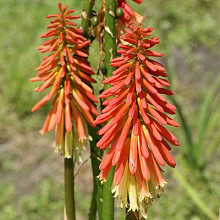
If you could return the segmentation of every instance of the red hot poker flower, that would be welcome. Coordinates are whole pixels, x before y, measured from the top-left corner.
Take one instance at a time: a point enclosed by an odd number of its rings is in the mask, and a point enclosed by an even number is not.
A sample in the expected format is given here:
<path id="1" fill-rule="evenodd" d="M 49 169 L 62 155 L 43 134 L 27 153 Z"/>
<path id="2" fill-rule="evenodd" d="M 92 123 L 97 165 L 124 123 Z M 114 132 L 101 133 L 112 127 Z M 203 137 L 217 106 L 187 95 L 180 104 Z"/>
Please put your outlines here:
<path id="1" fill-rule="evenodd" d="M 47 18 L 54 18 L 46 28 L 51 29 L 41 36 L 43 38 L 50 38 L 46 41 L 38 49 L 43 53 L 48 52 L 50 55 L 45 56 L 39 67 L 35 69 L 37 70 L 39 75 L 29 80 L 33 82 L 38 81 L 43 81 L 43 84 L 34 90 L 37 92 L 41 92 L 47 88 L 52 87 L 48 94 L 41 99 L 32 109 L 32 111 L 36 111 L 49 101 L 52 100 L 52 108 L 48 115 L 40 132 L 43 136 L 47 131 L 52 131 L 55 127 L 55 141 L 56 151 L 57 151 L 63 154 L 68 158 L 72 157 L 74 150 L 75 160 L 79 160 L 80 152 L 83 146 L 87 143 L 89 138 L 86 120 L 93 128 L 95 125 L 92 115 L 98 115 L 98 112 L 92 103 L 98 102 L 93 94 L 93 90 L 91 84 L 95 82 L 91 77 L 94 73 L 87 59 L 88 55 L 88 51 L 85 47 L 91 43 L 88 40 L 82 36 L 82 31 L 76 28 L 76 24 L 71 21 L 71 20 L 80 18 L 71 14 L 74 10 L 67 11 L 67 5 L 63 5 L 58 3 L 60 13 L 48 15 Z"/>
<path id="2" fill-rule="evenodd" d="M 164 126 L 170 125 L 176 127 L 180 125 L 167 115 L 169 114 L 175 114 L 176 107 L 169 103 L 163 95 L 173 95 L 173 92 L 165 88 L 170 86 L 165 70 L 161 64 L 150 57 L 160 57 L 163 55 L 150 49 L 159 42 L 158 37 L 149 38 L 153 29 L 152 27 L 143 28 L 140 26 L 133 25 L 126 29 L 126 33 L 120 38 L 127 44 L 118 44 L 121 49 L 117 52 L 123 56 L 111 60 L 111 65 L 117 67 L 112 76 L 103 81 L 106 84 L 111 84 L 111 87 L 102 93 L 99 97 L 106 100 L 102 103 L 106 107 L 102 110 L 102 114 L 95 119 L 97 124 L 108 122 L 98 131 L 99 135 L 103 135 L 99 142 L 97 143 L 97 147 L 103 150 L 111 145 L 110 149 L 101 162 L 99 178 L 101 180 L 106 179 L 112 166 L 116 166 L 113 183 L 113 187 L 112 191 L 119 199 L 121 207 L 125 206 L 134 212 L 138 212 L 140 217 L 146 217 L 148 207 L 152 200 L 160 194 L 166 182 L 161 174 L 162 170 L 161 166 L 165 166 L 166 162 L 170 167 L 175 167 L 175 161 L 170 152 L 171 149 L 168 142 L 175 146 L 179 145 L 177 138 L 168 130 Z"/>

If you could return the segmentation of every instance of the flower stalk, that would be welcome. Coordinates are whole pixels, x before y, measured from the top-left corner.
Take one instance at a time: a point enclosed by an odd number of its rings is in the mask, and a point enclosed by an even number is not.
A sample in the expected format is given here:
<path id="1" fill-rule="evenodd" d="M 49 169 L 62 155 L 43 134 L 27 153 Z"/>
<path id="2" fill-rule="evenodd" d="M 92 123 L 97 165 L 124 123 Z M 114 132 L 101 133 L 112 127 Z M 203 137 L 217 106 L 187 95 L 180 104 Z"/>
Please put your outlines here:
<path id="1" fill-rule="evenodd" d="M 70 159 L 66 158 L 64 160 L 64 169 L 65 187 L 65 207 L 67 220 L 74 220 L 76 219 L 75 212 L 75 207 L 74 190 L 74 179 L 73 175 L 74 167 L 73 159 L 71 157 Z"/>
<path id="2" fill-rule="evenodd" d="M 89 220 L 95 220 L 97 212 L 98 212 L 99 219 L 102 220 L 103 196 L 103 186 L 101 185 L 97 176 L 99 172 L 100 158 L 99 160 L 100 155 L 100 151 L 99 150 L 96 146 L 96 144 L 99 139 L 98 135 L 97 134 L 97 129 L 92 128 L 90 129 L 89 129 L 91 136 L 92 134 L 93 139 L 90 143 L 91 162 L 93 175 L 93 191 L 91 203 L 89 213 Z"/>
<path id="3" fill-rule="evenodd" d="M 105 65 L 107 69 L 107 76 L 111 76 L 111 75 L 115 68 L 110 65 L 111 59 L 115 57 L 116 57 L 116 27 L 115 22 L 116 18 L 115 14 L 116 8 L 116 0 L 106 0 L 105 13 L 105 31 L 104 35 L 105 45 Z M 103 220 L 110 220 L 114 219 L 114 199 L 111 192 L 112 181 L 113 181 L 114 170 L 112 169 L 109 174 L 106 183 L 104 184 L 103 191 L 103 210 L 105 210 L 105 212 L 103 212 Z"/>
<path id="4" fill-rule="evenodd" d="M 97 131 L 99 131 L 95 128 L 89 127 L 89 132 L 92 137 L 92 141 L 90 141 L 90 145 L 91 161 L 93 176 L 93 191 L 90 208 L 89 213 L 89 220 L 94 220 L 96 219 L 97 211 L 100 220 L 102 219 L 102 212 L 103 194 L 102 196 L 103 191 L 103 187 L 100 183 L 97 177 L 99 170 L 100 160 L 98 159 L 100 156 L 100 152 L 96 146 L 97 141 L 99 140 L 99 136 L 97 135 Z M 82 14 L 82 25 L 83 35 L 88 38 L 90 37 L 91 20 L 92 16 L 92 9 L 95 3 L 95 0 L 84 0 L 84 4 Z"/>

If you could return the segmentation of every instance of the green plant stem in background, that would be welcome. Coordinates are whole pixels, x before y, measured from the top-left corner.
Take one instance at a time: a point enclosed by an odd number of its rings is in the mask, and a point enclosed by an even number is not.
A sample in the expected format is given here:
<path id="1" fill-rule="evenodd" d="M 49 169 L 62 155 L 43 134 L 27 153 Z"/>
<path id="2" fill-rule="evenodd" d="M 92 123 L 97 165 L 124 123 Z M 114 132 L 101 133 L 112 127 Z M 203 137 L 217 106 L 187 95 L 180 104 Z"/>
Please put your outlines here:
<path id="1" fill-rule="evenodd" d="M 115 57 L 116 55 L 116 24 L 115 26 L 116 19 L 115 15 L 116 7 L 116 0 L 106 0 L 105 13 L 105 32 L 104 36 L 105 40 L 105 65 L 107 69 L 107 76 L 111 76 L 111 75 L 115 68 L 111 67 L 110 64 L 111 59 Z M 114 169 L 112 169 L 109 174 L 106 183 L 104 184 L 103 195 L 103 216 L 102 220 L 113 220 L 114 218 L 114 200 L 113 196 L 111 192 L 111 188 L 113 179 Z"/>
<path id="2" fill-rule="evenodd" d="M 76 219 L 75 214 L 75 208 L 74 191 L 74 175 L 73 177 L 74 166 L 73 159 L 71 158 L 69 159 L 65 158 L 64 161 L 64 167 L 65 185 L 65 199 L 66 207 L 65 205 L 66 213 L 67 220 L 74 220 Z"/>
<path id="3" fill-rule="evenodd" d="M 92 9 L 95 3 L 95 0 L 84 0 L 84 7 L 82 13 L 82 19 L 83 35 L 86 37 L 88 37 L 88 33 L 89 33 L 88 29 L 91 25 L 91 20 L 90 22 L 92 11 Z"/>

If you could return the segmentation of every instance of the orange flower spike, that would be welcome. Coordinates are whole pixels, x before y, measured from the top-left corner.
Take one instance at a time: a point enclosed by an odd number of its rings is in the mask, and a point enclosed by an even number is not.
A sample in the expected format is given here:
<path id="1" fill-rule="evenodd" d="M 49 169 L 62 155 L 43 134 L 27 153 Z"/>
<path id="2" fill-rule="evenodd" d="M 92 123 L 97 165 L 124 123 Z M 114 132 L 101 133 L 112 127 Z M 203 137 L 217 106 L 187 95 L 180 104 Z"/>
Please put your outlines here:
<path id="1" fill-rule="evenodd" d="M 113 184 L 112 191 L 119 200 L 121 207 L 125 206 L 130 210 L 134 212 L 138 212 L 140 218 L 146 218 L 148 208 L 152 201 L 160 195 L 166 182 L 161 173 L 165 163 L 174 168 L 176 164 L 170 152 L 171 148 L 167 142 L 175 146 L 179 145 L 177 138 L 164 126 L 170 125 L 176 127 L 180 126 L 166 114 L 175 114 L 176 107 L 169 103 L 163 95 L 173 95 L 173 92 L 163 87 L 170 87 L 169 81 L 165 79 L 167 75 L 162 65 L 148 57 L 159 57 L 163 54 L 151 50 L 151 47 L 160 42 L 157 37 L 150 38 L 153 28 L 148 27 L 143 29 L 141 26 L 129 25 L 121 39 L 127 43 L 118 45 L 121 49 L 117 51 L 122 56 L 112 59 L 111 63 L 116 69 L 111 77 L 104 80 L 104 84 L 110 84 L 111 87 L 98 96 L 102 99 L 107 99 L 102 103 L 106 106 L 102 111 L 101 115 L 96 118 L 96 124 L 107 122 L 99 131 L 98 134 L 103 136 L 97 144 L 100 149 L 105 149 L 111 144 L 111 148 L 101 162 L 99 179 L 106 178 L 112 166 L 116 166 Z M 125 10 L 130 10 L 127 6 Z"/>
<path id="2" fill-rule="evenodd" d="M 40 37 L 44 38 L 51 38 L 43 43 L 43 46 L 38 47 L 41 53 L 49 52 L 50 54 L 45 57 L 38 68 L 35 69 L 38 71 L 38 76 L 31 79 L 32 82 L 37 81 L 43 81 L 42 85 L 36 89 L 37 92 L 41 92 L 49 87 L 50 89 L 49 93 L 32 108 L 32 111 L 36 111 L 49 101 L 52 100 L 52 109 L 46 119 L 43 127 L 39 133 L 44 134 L 48 131 L 52 131 L 55 127 L 55 143 L 56 151 L 59 152 L 68 158 L 74 156 L 76 160 L 80 161 L 80 152 L 83 147 L 86 146 L 89 139 L 88 130 L 86 122 L 87 121 L 93 126 L 95 126 L 93 115 L 99 115 L 93 103 L 97 102 L 92 89 L 91 83 L 96 81 L 90 77 L 94 73 L 87 59 L 88 55 L 88 51 L 84 47 L 90 44 L 88 40 L 82 36 L 82 31 L 76 28 L 76 24 L 71 20 L 77 19 L 81 16 L 70 15 L 74 10 L 67 11 L 68 6 L 58 3 L 59 13 L 48 15 L 47 18 L 54 18 L 47 27 L 48 31 Z"/>

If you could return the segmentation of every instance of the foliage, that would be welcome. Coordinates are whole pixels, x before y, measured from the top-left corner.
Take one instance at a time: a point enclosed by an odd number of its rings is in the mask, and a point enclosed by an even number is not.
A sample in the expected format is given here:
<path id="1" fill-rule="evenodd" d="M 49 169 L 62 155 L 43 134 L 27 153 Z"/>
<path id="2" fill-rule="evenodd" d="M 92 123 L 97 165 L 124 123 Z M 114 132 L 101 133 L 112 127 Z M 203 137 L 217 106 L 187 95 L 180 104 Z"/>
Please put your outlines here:
<path id="1" fill-rule="evenodd" d="M 220 2 L 212 0 L 184 0 L 186 1 L 176 0 L 167 1 L 159 0 L 154 1 L 150 0 L 145 2 L 145 6 L 138 8 L 138 11 L 140 11 L 147 16 L 145 23 L 152 25 L 156 30 L 163 41 L 164 49 L 171 49 L 171 46 L 175 46 L 183 50 L 188 51 L 202 45 L 214 49 L 215 45 L 219 44 L 220 36 L 220 31 L 218 27 L 218 23 L 220 16 L 217 12 L 220 8 Z M 214 52 L 218 53 L 217 51 Z"/>

